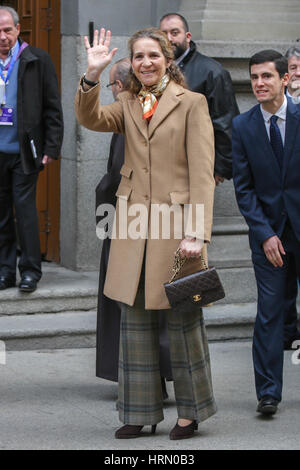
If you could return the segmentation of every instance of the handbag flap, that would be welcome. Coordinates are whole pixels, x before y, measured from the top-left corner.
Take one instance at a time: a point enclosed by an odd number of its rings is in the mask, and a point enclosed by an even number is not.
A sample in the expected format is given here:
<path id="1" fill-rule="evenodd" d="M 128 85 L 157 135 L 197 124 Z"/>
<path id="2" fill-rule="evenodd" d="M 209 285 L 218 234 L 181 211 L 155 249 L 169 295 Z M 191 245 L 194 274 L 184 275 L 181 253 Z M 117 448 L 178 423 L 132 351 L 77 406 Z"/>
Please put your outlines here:
<path id="1" fill-rule="evenodd" d="M 203 270 L 176 280 L 171 283 L 165 284 L 166 293 L 171 305 L 188 298 L 193 298 L 196 302 L 201 300 L 202 296 L 207 297 L 208 293 L 217 290 L 220 297 L 221 298 L 225 296 L 219 277 L 215 268 L 213 267 L 206 270 Z"/>

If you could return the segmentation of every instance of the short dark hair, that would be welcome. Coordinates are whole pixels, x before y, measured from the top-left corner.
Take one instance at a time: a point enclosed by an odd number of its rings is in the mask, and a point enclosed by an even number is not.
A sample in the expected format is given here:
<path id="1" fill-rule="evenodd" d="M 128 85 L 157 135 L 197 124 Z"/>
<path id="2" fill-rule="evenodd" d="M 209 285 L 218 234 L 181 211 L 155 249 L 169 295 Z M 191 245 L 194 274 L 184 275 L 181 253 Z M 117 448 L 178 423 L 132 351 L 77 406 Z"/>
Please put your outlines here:
<path id="1" fill-rule="evenodd" d="M 189 32 L 189 26 L 187 21 L 183 16 L 178 13 L 168 13 L 164 15 L 163 15 L 161 19 L 160 20 L 160 24 L 165 19 L 169 17 L 177 16 L 182 21 L 183 27 L 185 31 L 185 32 Z"/>
<path id="2" fill-rule="evenodd" d="M 291 47 L 286 51 L 285 56 L 288 59 L 293 56 L 295 56 L 300 57 L 300 47 L 293 46 Z"/>
<path id="3" fill-rule="evenodd" d="M 249 65 L 249 71 L 251 75 L 251 66 L 254 65 L 261 64 L 267 62 L 273 62 L 277 71 L 281 79 L 284 75 L 284 74 L 288 73 L 288 63 L 287 58 L 280 53 L 274 50 L 270 49 L 271 50 L 264 50 L 259 52 L 255 54 L 250 58 Z"/>
<path id="4" fill-rule="evenodd" d="M 123 85 L 124 89 L 129 89 L 130 81 L 130 75 L 131 63 L 129 58 L 123 58 L 116 61 L 114 65 L 116 66 L 115 70 L 114 79 L 116 80 L 120 80 Z"/>

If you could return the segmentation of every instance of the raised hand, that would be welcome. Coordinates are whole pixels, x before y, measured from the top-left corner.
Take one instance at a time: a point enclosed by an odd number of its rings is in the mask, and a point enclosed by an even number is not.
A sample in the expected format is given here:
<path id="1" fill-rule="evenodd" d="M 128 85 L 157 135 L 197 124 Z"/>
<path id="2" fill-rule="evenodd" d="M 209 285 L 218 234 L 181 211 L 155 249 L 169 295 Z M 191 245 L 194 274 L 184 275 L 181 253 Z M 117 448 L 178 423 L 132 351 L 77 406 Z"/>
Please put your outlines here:
<path id="1" fill-rule="evenodd" d="M 95 30 L 94 35 L 93 48 L 90 44 L 87 36 L 84 37 L 84 42 L 87 53 L 88 67 L 86 74 L 87 79 L 94 82 L 99 80 L 100 75 L 103 70 L 110 64 L 114 56 L 117 51 L 117 47 L 109 51 L 111 38 L 111 33 L 108 29 L 107 33 L 104 28 L 101 28 L 99 36 L 99 30 Z"/>

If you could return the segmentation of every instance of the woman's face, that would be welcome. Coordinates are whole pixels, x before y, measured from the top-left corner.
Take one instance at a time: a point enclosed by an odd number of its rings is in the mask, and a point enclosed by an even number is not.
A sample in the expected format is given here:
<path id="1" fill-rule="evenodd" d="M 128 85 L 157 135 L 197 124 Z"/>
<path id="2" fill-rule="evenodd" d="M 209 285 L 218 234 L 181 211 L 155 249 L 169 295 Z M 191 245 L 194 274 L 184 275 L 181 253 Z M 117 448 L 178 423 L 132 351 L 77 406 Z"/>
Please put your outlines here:
<path id="1" fill-rule="evenodd" d="M 134 73 L 138 80 L 145 86 L 150 87 L 158 83 L 165 74 L 169 64 L 164 56 L 161 48 L 159 42 L 150 38 L 140 38 L 133 45 L 133 50 L 132 65 Z"/>

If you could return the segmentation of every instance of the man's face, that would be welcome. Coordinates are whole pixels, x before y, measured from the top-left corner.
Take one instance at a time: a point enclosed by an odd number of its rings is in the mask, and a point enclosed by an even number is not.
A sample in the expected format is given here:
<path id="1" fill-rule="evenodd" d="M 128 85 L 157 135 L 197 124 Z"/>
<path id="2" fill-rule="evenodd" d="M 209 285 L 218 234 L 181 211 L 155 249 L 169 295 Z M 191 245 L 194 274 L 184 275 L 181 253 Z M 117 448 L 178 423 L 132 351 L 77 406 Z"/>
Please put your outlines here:
<path id="1" fill-rule="evenodd" d="M 300 89 L 300 57 L 296 56 L 293 56 L 288 59 L 288 67 L 289 77 L 288 90 L 291 95 L 293 95 L 297 89 Z"/>
<path id="2" fill-rule="evenodd" d="M 264 62 L 266 63 L 252 65 L 250 75 L 251 79 L 251 83 L 253 92 L 259 103 L 263 104 L 266 103 L 276 103 L 282 99 L 284 94 L 284 89 L 288 82 L 289 77 L 287 73 L 281 78 L 278 73 L 275 66 L 274 62 Z"/>
<path id="3" fill-rule="evenodd" d="M 180 18 L 176 16 L 171 16 L 164 19 L 160 24 L 160 29 L 165 33 L 166 33 L 174 51 L 174 55 L 175 59 L 179 58 L 188 48 L 190 43 L 191 37 L 191 32 L 185 32 L 184 26 Z"/>
<path id="4" fill-rule="evenodd" d="M 4 10 L 0 10 L 0 55 L 4 57 L 7 56 L 11 48 L 16 44 L 20 31 L 20 25 L 15 26 L 13 19 L 9 12 Z"/>

